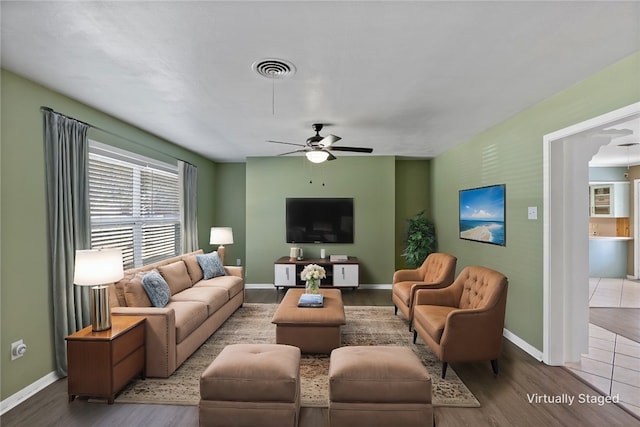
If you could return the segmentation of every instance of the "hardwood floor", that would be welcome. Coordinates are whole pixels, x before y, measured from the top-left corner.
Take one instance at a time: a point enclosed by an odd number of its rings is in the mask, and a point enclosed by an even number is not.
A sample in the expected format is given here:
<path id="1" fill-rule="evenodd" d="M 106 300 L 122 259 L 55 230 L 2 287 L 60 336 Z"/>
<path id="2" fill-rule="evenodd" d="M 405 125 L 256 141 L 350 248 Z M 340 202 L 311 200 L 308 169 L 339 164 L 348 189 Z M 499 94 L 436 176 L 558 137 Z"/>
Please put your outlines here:
<path id="1" fill-rule="evenodd" d="M 634 417 L 617 405 L 610 403 L 603 404 L 578 402 L 580 395 L 599 396 L 596 391 L 578 379 L 563 367 L 549 367 L 534 359 L 514 345 L 505 340 L 503 355 L 500 361 L 500 374 L 494 378 L 489 363 L 451 364 L 453 368 L 481 403 L 481 408 L 435 408 L 437 427 L 456 426 L 547 426 L 625 426 L 640 425 L 640 420 Z M 198 409 L 194 406 L 119 404 L 109 405 L 76 400 L 68 404 L 66 379 L 62 379 L 0 417 L 0 423 L 3 427 L 44 426 L 117 426 L 121 427 L 138 426 L 194 427 L 198 425 Z M 360 290 L 354 291 L 345 291 L 343 297 L 345 305 L 389 305 L 391 310 L 390 290 Z M 304 427 L 328 427 L 327 410 L 323 408 L 302 408 L 299 426 Z M 283 291 L 267 290 L 247 290 L 247 302 L 276 303 L 282 298 Z M 545 395 L 547 399 L 565 396 L 576 398 L 572 403 L 541 403 Z M 538 396 L 540 403 L 529 402 Z"/>

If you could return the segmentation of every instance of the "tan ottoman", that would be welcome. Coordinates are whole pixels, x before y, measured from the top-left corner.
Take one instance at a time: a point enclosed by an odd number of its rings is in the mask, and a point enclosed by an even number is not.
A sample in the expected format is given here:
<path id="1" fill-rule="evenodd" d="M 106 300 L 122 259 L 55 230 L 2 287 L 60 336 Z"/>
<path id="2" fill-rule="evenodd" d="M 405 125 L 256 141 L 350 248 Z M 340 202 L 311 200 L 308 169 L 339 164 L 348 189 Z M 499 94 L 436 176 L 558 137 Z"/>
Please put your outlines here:
<path id="1" fill-rule="evenodd" d="M 324 297 L 324 306 L 320 308 L 301 308 L 297 306 L 300 296 L 306 291 L 302 289 L 289 289 L 283 298 L 272 319 L 272 323 L 276 324 L 276 343 L 296 346 L 304 353 L 317 353 L 328 354 L 334 349 L 341 346 L 341 326 L 345 324 L 345 315 L 341 291 L 337 289 L 320 289 Z"/>
<path id="2" fill-rule="evenodd" d="M 432 387 L 431 378 L 421 361 L 410 348 L 397 346 L 349 346 L 334 350 L 330 357 L 329 380 L 329 418 L 331 427 L 361 427 L 391 426 L 416 427 L 433 426 L 433 412 L 431 400 Z"/>
<path id="3" fill-rule="evenodd" d="M 199 426 L 252 427 L 258 426 L 291 427 L 297 426 L 300 406 L 300 350 L 293 346 L 273 344 L 236 344 L 225 347 L 200 377 Z"/>

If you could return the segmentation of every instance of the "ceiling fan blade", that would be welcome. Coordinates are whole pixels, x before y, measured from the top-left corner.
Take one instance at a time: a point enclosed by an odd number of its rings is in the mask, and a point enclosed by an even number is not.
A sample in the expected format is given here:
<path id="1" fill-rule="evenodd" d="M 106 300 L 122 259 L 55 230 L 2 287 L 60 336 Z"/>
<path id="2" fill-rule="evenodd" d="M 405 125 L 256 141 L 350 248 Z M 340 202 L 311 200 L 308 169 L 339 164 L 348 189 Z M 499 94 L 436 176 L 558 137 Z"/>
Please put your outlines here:
<path id="1" fill-rule="evenodd" d="M 306 152 L 309 150 L 303 149 L 299 150 L 296 150 L 280 154 L 277 156 L 282 156 L 290 154 L 298 153 L 302 152 Z"/>
<path id="2" fill-rule="evenodd" d="M 330 134 L 322 139 L 323 140 L 319 141 L 318 145 L 324 148 L 330 147 L 332 144 L 342 139 L 343 138 L 333 135 Z"/>
<path id="3" fill-rule="evenodd" d="M 334 147 L 330 147 L 330 150 L 337 151 L 357 152 L 360 153 L 372 153 L 374 149 L 370 148 L 360 147 L 352 147 L 336 146 Z"/>
<path id="4" fill-rule="evenodd" d="M 335 160 L 336 158 L 333 154 L 329 153 L 328 153 L 329 155 L 327 159 L 327 161 Z"/>
<path id="5" fill-rule="evenodd" d="M 271 140 L 267 140 L 266 142 L 282 144 L 298 146 L 303 147 L 305 147 L 305 145 L 303 144 L 294 143 L 278 141 Z"/>

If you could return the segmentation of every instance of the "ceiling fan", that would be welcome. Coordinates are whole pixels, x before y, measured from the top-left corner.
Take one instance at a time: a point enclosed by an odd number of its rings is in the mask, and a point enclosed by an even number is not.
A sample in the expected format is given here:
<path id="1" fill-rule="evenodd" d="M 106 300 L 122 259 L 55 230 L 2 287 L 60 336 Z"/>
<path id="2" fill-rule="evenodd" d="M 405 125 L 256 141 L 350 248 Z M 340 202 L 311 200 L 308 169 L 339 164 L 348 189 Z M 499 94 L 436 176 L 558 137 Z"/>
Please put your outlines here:
<path id="1" fill-rule="evenodd" d="M 307 139 L 305 144 L 268 140 L 267 142 L 290 145 L 298 146 L 303 148 L 280 154 L 281 156 L 295 153 L 304 152 L 308 160 L 314 163 L 321 163 L 328 160 L 333 160 L 337 158 L 330 151 L 339 151 L 363 153 L 372 153 L 373 148 L 334 146 L 333 144 L 342 138 L 334 135 L 329 135 L 324 137 L 319 134 L 323 127 L 323 123 L 317 123 L 312 125 L 313 130 L 317 133 Z"/>

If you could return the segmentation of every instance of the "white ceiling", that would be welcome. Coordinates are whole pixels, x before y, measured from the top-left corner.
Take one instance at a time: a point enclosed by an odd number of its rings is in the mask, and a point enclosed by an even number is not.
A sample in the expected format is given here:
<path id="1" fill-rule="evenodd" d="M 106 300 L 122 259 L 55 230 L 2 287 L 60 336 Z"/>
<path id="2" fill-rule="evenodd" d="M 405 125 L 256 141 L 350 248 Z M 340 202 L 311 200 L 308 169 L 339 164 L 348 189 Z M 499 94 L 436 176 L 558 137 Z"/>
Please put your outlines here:
<path id="1" fill-rule="evenodd" d="M 628 166 L 640 165 L 640 113 L 630 117 L 582 133 L 577 137 L 596 138 L 602 139 L 602 145 L 596 155 L 592 159 L 589 163 L 590 166 L 595 167 Z"/>
<path id="2" fill-rule="evenodd" d="M 288 151 L 290 147 L 264 142 L 269 139 L 302 143 L 312 134 L 311 123 L 320 122 L 333 124 L 320 134 L 337 134 L 344 139 L 335 145 L 374 147 L 373 155 L 393 155 L 424 158 L 433 157 L 599 71 L 640 49 L 640 2 L 413 1 L 228 2 L 214 1 L 184 2 L 1 2 L 1 65 L 7 69 L 217 161 L 242 161 L 249 156 L 269 156 Z M 250 65 L 263 58 L 280 58 L 292 62 L 298 71 L 289 78 L 274 81 L 254 74 Z"/>

